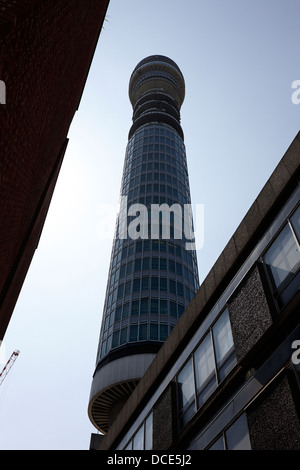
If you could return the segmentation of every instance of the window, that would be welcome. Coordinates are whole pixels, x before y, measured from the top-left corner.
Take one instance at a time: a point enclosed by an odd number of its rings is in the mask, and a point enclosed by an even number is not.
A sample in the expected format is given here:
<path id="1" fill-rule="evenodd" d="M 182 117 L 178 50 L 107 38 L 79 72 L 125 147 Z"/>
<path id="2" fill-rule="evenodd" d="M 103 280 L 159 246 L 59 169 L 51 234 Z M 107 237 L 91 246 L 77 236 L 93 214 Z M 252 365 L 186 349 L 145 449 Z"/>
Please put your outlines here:
<path id="1" fill-rule="evenodd" d="M 129 281 L 127 281 L 125 285 L 125 292 L 124 290 L 125 295 L 129 294 L 131 290 L 131 280 Z"/>
<path id="2" fill-rule="evenodd" d="M 177 317 L 177 304 L 175 302 L 171 301 L 170 302 L 170 315 L 176 317 Z"/>
<path id="3" fill-rule="evenodd" d="M 122 307 L 120 305 L 118 308 L 117 306 L 115 317 L 115 321 L 117 321 L 121 320 Z"/>
<path id="4" fill-rule="evenodd" d="M 119 286 L 118 291 L 118 295 L 117 297 L 118 299 L 122 297 L 124 292 L 124 284 L 123 284 Z"/>
<path id="5" fill-rule="evenodd" d="M 300 206 L 290 218 L 287 223 L 273 242 L 264 255 L 263 259 L 272 283 L 273 292 L 278 302 L 279 307 L 283 307 L 293 296 L 296 292 L 299 286 L 300 278 L 300 249 L 299 245 L 300 225 Z"/>
<path id="6" fill-rule="evenodd" d="M 148 290 L 149 282 L 149 278 L 147 277 L 143 277 L 142 280 L 142 287 L 141 285 L 142 290 Z"/>
<path id="7" fill-rule="evenodd" d="M 135 262 L 135 266 L 134 270 L 136 271 L 140 271 L 141 269 L 141 264 L 142 260 L 140 259 L 136 259 Z"/>
<path id="8" fill-rule="evenodd" d="M 158 340 L 158 324 L 155 323 L 151 323 L 150 326 L 150 340 Z"/>
<path id="9" fill-rule="evenodd" d="M 195 389 L 193 367 L 193 361 L 191 357 L 190 359 L 184 367 L 177 377 L 178 397 L 178 401 L 180 413 L 180 423 L 183 427 L 193 415 L 195 411 Z"/>
<path id="10" fill-rule="evenodd" d="M 158 299 L 151 299 L 151 313 L 154 314 L 158 314 Z"/>
<path id="11" fill-rule="evenodd" d="M 151 277 L 151 289 L 154 290 L 158 290 L 158 277 Z"/>
<path id="12" fill-rule="evenodd" d="M 133 301 L 132 304 L 131 315 L 138 315 L 139 309 L 139 301 L 137 300 L 135 301 Z"/>
<path id="13" fill-rule="evenodd" d="M 168 304 L 167 300 L 160 300 L 160 313 L 161 315 L 165 315 L 168 314 Z"/>
<path id="14" fill-rule="evenodd" d="M 230 427 L 225 430 L 222 434 L 209 448 L 209 450 L 251 450 L 251 445 L 249 436 L 247 420 L 244 412 Z"/>
<path id="15" fill-rule="evenodd" d="M 170 292 L 176 294 L 176 281 L 171 279 L 169 281 L 169 286 Z"/>
<path id="16" fill-rule="evenodd" d="M 151 413 L 145 422 L 145 444 L 144 449 L 147 450 L 151 450 L 153 445 L 153 413 Z"/>
<path id="17" fill-rule="evenodd" d="M 161 341 L 165 341 L 167 339 L 168 335 L 168 325 L 166 324 L 161 324 L 160 327 L 160 339 Z"/>
<path id="18" fill-rule="evenodd" d="M 112 348 L 113 348 L 117 347 L 119 343 L 120 332 L 119 330 L 113 333 L 112 344 Z"/>
<path id="19" fill-rule="evenodd" d="M 138 278 L 139 279 L 134 279 L 133 282 L 133 292 L 138 292 L 140 289 L 140 279 Z"/>
<path id="20" fill-rule="evenodd" d="M 197 389 L 198 405 L 200 407 L 216 387 L 217 383 L 216 375 L 215 370 L 215 364 L 211 333 L 209 332 L 196 351 L 194 355 L 195 359 L 196 385 Z"/>
<path id="21" fill-rule="evenodd" d="M 137 432 L 133 438 L 133 450 L 143 450 L 144 448 L 144 426 L 142 426 Z"/>
<path id="22" fill-rule="evenodd" d="M 147 324 L 140 324 L 139 331 L 139 339 L 140 341 L 147 340 Z"/>
<path id="23" fill-rule="evenodd" d="M 212 328 L 214 341 L 217 368 L 220 381 L 224 378 L 235 363 L 236 361 L 235 355 L 233 349 L 233 340 L 230 323 L 229 316 L 227 308 Z"/>
<path id="24" fill-rule="evenodd" d="M 126 343 L 127 341 L 127 332 L 128 328 L 126 327 L 121 330 L 120 339 L 120 345 Z"/>
<path id="25" fill-rule="evenodd" d="M 151 450 L 153 446 L 153 413 L 151 412 L 149 416 L 145 419 L 140 427 L 127 444 L 123 450 Z"/>
<path id="26" fill-rule="evenodd" d="M 180 425 L 183 426 L 189 421 L 196 410 L 195 404 L 199 409 L 216 388 L 220 382 L 230 371 L 236 363 L 236 358 L 235 354 L 228 310 L 226 309 L 221 315 L 214 325 L 210 329 L 201 341 L 182 370 L 177 376 L 177 389 L 180 421 Z"/>
<path id="27" fill-rule="evenodd" d="M 184 311 L 185 310 L 184 305 L 180 304 L 178 304 L 178 317 L 180 318 Z"/>
<path id="28" fill-rule="evenodd" d="M 148 298 L 143 298 L 145 299 L 141 299 L 141 304 L 140 313 L 143 314 L 147 314 L 148 312 Z"/>
<path id="29" fill-rule="evenodd" d="M 138 329 L 138 325 L 131 325 L 130 327 L 129 342 L 132 342 L 137 341 Z"/>
<path id="30" fill-rule="evenodd" d="M 169 260 L 169 271 L 175 273 L 175 262 L 171 260 Z"/>
<path id="31" fill-rule="evenodd" d="M 272 275 L 274 283 L 277 288 L 292 274 L 294 268 L 300 260 L 300 253 L 289 225 L 286 225 L 268 250 L 265 256 L 265 261 Z"/>
<path id="32" fill-rule="evenodd" d="M 160 270 L 167 270 L 167 259 L 165 258 L 161 258 L 160 261 Z"/>

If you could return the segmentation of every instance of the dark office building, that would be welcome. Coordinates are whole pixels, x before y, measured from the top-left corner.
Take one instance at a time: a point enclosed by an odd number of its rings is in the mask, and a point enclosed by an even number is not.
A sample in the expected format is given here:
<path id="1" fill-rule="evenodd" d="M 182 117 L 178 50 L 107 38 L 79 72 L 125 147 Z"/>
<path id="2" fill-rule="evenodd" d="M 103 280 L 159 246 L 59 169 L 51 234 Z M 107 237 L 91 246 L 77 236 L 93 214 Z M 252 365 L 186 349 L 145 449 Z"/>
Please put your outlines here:
<path id="1" fill-rule="evenodd" d="M 193 224 L 191 214 L 186 208 L 190 207 L 191 201 L 183 132 L 180 123 L 180 109 L 185 96 L 185 84 L 183 76 L 177 65 L 167 57 L 156 55 L 142 60 L 135 68 L 130 79 L 129 95 L 133 108 L 133 120 L 126 151 L 121 188 L 121 200 L 111 258 L 96 366 L 90 397 L 89 414 L 92 423 L 102 432 L 107 432 L 110 424 L 134 389 L 198 289 L 198 271 L 193 239 Z"/>
<path id="2" fill-rule="evenodd" d="M 287 450 L 300 450 L 300 321 L 299 317 L 300 297 L 300 134 L 298 134 L 256 199 L 169 336 L 100 443 L 93 447 L 101 450 L 142 449 L 165 450 L 172 452 L 218 449 Z"/>
<path id="3" fill-rule="evenodd" d="M 0 219 L 0 340 L 3 339 L 23 283 L 39 240 L 68 142 L 67 135 L 73 116 L 78 108 L 109 1 L 101 0 L 0 0 Z"/>

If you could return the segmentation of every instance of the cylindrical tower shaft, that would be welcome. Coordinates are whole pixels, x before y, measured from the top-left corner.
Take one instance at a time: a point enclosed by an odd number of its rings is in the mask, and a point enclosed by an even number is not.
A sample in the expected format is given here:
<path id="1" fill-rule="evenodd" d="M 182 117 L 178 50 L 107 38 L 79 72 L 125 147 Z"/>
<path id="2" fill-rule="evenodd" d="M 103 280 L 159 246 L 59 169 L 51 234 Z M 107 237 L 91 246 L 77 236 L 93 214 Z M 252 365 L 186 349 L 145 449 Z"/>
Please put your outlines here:
<path id="1" fill-rule="evenodd" d="M 187 249 L 187 236 L 185 210 L 191 204 L 185 148 L 180 120 L 180 110 L 185 94 L 185 85 L 183 75 L 175 62 L 164 56 L 155 55 L 142 60 L 135 68 L 130 79 L 129 95 L 133 108 L 133 122 L 126 151 L 121 190 L 121 205 L 117 220 L 115 238 L 113 244 L 95 373 L 93 379 L 89 407 L 89 416 L 94 425 L 102 432 L 107 432 L 112 418 L 122 403 L 132 391 L 145 372 L 198 288 L 198 271 L 195 251 Z"/>

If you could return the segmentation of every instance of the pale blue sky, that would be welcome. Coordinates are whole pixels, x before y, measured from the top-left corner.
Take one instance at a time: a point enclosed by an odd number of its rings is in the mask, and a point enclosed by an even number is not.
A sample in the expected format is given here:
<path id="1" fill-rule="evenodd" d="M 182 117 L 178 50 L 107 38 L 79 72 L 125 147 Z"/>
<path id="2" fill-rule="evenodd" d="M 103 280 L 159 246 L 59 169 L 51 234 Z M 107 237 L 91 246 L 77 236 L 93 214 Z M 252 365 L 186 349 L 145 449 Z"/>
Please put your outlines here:
<path id="1" fill-rule="evenodd" d="M 93 428 L 87 417 L 88 401 L 97 348 L 115 220 L 113 212 L 105 241 L 101 237 L 101 228 L 107 219 L 103 214 L 103 207 L 118 201 L 125 149 L 133 112 L 128 97 L 128 83 L 132 70 L 140 60 L 151 54 L 167 55 L 177 62 L 186 80 L 186 97 L 181 113 L 189 168 L 192 203 L 205 205 L 205 245 L 198 253 L 200 280 L 203 280 L 299 130 L 300 106 L 292 103 L 292 81 L 300 79 L 299 42 L 300 2 L 296 0 L 190 0 L 184 2 L 177 0 L 111 0 L 107 15 L 81 104 L 70 130 L 70 142 L 38 249 L 32 263 L 0 353 L 0 362 L 4 362 L 14 349 L 20 349 L 21 354 L 0 389 L 0 449 L 87 449 Z"/>

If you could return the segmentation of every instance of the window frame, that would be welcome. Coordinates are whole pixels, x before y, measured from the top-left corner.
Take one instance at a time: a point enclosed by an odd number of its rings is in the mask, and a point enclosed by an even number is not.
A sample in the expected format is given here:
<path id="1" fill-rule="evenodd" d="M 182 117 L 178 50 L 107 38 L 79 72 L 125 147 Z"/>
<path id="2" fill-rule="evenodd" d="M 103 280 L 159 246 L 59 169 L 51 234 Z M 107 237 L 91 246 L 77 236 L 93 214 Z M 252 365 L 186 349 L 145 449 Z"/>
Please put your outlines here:
<path id="1" fill-rule="evenodd" d="M 214 321 L 205 332 L 182 366 L 175 375 L 178 416 L 178 423 L 180 431 L 189 422 L 193 415 L 197 412 L 216 390 L 221 383 L 235 367 L 237 363 L 235 351 L 234 341 L 232 335 L 232 329 L 227 304 Z M 195 355 L 207 337 L 210 339 L 210 344 L 212 348 L 214 365 L 214 371 L 211 372 L 207 380 L 197 390 L 197 379 Z M 232 340 L 232 345 L 218 363 L 217 360 L 215 340 L 213 330 L 216 324 L 223 315 L 228 315 Z M 180 400 L 180 391 L 178 377 L 191 360 L 192 362 L 192 372 L 193 388 L 194 390 L 193 395 L 185 405 L 181 407 Z M 211 384 L 214 378 L 215 383 L 214 383 L 212 388 L 202 401 L 200 401 L 200 397 Z M 228 369 L 223 377 L 220 373 L 226 365 L 229 365 L 229 371 Z M 195 412 L 191 413 L 192 404 Z"/>
<path id="2" fill-rule="evenodd" d="M 293 225 L 292 218 L 300 208 L 300 204 L 298 204 L 289 215 L 276 233 L 272 238 L 262 253 L 260 257 L 260 262 L 262 263 L 265 275 L 273 298 L 275 302 L 275 306 L 278 314 L 286 306 L 296 293 L 289 294 L 288 289 L 291 285 L 293 281 L 300 277 L 300 260 L 295 264 L 291 273 L 277 286 L 273 275 L 270 268 L 266 262 L 265 259 L 266 256 L 271 247 L 275 244 L 278 238 L 286 227 L 289 227 L 290 232 L 297 247 L 300 253 L 300 239 L 298 239 L 297 231 L 295 229 Z M 283 295 L 288 292 L 289 299 L 284 301 Z"/>

